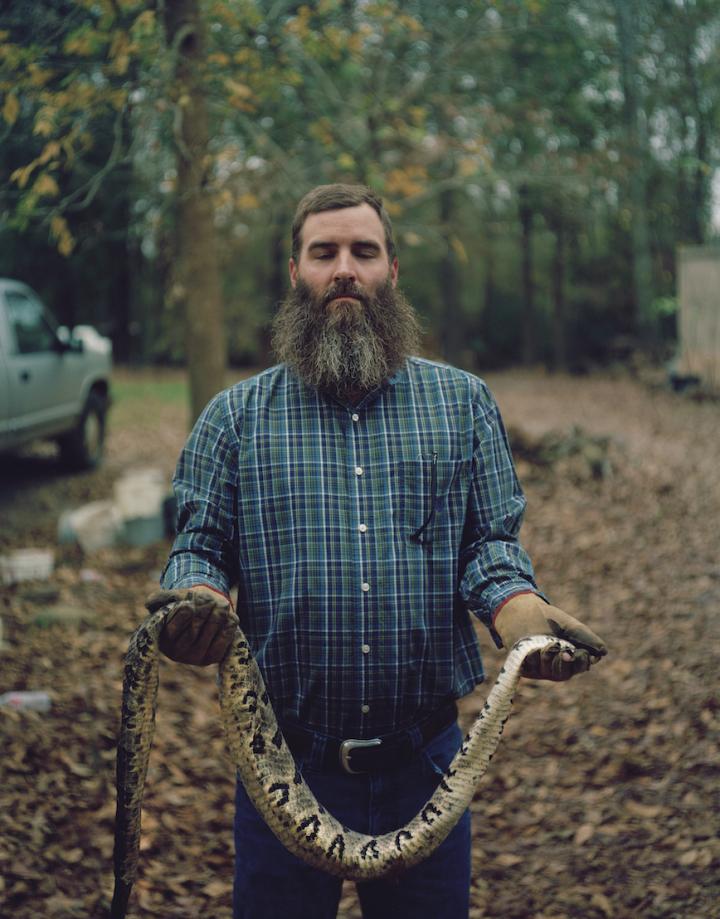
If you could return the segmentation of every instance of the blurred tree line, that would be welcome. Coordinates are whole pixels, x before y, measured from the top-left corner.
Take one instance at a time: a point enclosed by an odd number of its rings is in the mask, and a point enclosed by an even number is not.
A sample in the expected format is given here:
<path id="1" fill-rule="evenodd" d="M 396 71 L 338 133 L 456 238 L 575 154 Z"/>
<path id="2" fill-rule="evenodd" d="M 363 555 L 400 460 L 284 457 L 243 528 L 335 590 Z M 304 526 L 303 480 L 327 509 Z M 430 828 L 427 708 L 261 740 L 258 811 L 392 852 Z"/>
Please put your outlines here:
<path id="1" fill-rule="evenodd" d="M 67 324 L 90 321 L 112 336 L 118 360 L 189 362 L 199 405 L 218 388 L 227 356 L 236 364 L 269 362 L 267 324 L 285 290 L 290 221 L 297 199 L 316 183 L 336 181 L 366 182 L 382 192 L 395 223 L 401 259 L 401 283 L 425 320 L 428 351 L 479 370 L 519 361 L 570 370 L 617 358 L 638 345 L 658 355 L 673 336 L 676 246 L 711 240 L 713 176 L 718 174 L 720 99 L 720 8 L 714 0 L 492 0 L 458 3 L 424 0 L 321 0 L 313 5 L 279 0 L 26 0 L 0 3 L 0 274 L 29 281 Z"/>

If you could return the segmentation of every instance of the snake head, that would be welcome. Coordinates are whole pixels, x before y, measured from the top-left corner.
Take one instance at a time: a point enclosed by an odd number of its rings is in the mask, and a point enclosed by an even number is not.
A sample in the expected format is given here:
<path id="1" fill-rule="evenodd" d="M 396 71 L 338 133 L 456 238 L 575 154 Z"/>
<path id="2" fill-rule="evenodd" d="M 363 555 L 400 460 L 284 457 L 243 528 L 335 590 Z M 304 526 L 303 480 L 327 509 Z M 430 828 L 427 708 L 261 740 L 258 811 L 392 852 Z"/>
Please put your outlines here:
<path id="1" fill-rule="evenodd" d="M 523 658 L 521 673 L 525 677 L 533 679 L 545 679 L 553 681 L 564 681 L 576 674 L 588 670 L 593 662 L 587 650 L 579 648 L 573 643 L 554 635 L 545 634 L 524 637 L 517 641 L 513 647 L 513 651 L 517 650 Z"/>
<path id="2" fill-rule="evenodd" d="M 572 654 L 578 647 L 565 639 L 552 634 L 538 634 L 525 636 L 517 640 L 514 644 L 511 650 L 525 650 L 527 654 L 537 651 L 551 650 L 557 652 L 565 651 Z"/>

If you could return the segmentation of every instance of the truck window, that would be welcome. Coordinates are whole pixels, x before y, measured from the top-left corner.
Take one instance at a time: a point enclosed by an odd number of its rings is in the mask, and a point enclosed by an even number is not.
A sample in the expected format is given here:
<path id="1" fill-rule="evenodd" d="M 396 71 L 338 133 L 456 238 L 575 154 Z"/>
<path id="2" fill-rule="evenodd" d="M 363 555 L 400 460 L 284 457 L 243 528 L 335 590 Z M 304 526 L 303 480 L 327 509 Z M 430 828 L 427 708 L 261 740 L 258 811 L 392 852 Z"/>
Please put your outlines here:
<path id="1" fill-rule="evenodd" d="M 5 295 L 10 325 L 15 335 L 16 353 L 25 354 L 50 351 L 54 348 L 55 335 L 44 314 L 42 306 L 19 291 L 6 291 Z"/>

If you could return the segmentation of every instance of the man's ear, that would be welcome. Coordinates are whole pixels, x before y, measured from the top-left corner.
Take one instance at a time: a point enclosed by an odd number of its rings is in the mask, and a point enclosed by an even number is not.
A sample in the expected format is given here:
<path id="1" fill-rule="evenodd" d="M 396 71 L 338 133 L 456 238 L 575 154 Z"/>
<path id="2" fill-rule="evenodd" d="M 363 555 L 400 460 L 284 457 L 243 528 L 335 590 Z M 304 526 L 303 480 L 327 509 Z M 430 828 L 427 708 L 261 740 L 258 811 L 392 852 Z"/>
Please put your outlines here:
<path id="1" fill-rule="evenodd" d="M 297 284 L 298 270 L 297 265 L 294 258 L 290 257 L 288 265 L 289 271 L 290 282 L 293 289 L 295 289 Z"/>
<path id="2" fill-rule="evenodd" d="M 392 262 L 390 268 L 390 276 L 392 287 L 394 288 L 397 286 L 399 267 L 398 257 L 395 257 Z"/>

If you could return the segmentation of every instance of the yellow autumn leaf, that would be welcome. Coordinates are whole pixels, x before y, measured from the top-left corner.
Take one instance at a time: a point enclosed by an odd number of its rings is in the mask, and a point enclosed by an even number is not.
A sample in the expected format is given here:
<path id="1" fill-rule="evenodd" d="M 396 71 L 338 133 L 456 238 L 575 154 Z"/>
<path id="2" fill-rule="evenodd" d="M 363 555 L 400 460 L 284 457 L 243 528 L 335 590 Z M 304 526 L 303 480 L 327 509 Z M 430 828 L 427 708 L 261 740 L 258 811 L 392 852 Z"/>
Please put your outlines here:
<path id="1" fill-rule="evenodd" d="M 212 5 L 208 11 L 208 15 L 215 19 L 219 20 L 229 28 L 238 29 L 242 27 L 236 12 L 232 9 L 230 9 L 227 3 L 221 2 Z M 253 25 L 247 18 L 243 24 L 247 26 Z M 243 15 L 248 18 L 250 11 L 243 10 Z"/>
<path id="2" fill-rule="evenodd" d="M 119 31 L 113 37 L 109 51 L 110 58 L 112 59 L 112 71 L 119 75 L 124 75 L 128 69 L 129 61 L 130 44 L 126 32 Z"/>
<path id="3" fill-rule="evenodd" d="M 237 202 L 237 207 L 243 210 L 253 210 L 258 208 L 260 203 L 256 195 L 249 193 L 245 193 L 238 197 Z"/>
<path id="4" fill-rule="evenodd" d="M 458 260 L 463 264 L 467 264 L 468 260 L 467 252 L 463 243 L 457 236 L 453 235 L 450 240 L 451 245 L 455 253 Z"/>
<path id="5" fill-rule="evenodd" d="M 56 238 L 64 232 L 67 231 L 67 224 L 65 219 L 59 215 L 52 215 L 50 222 L 50 227 L 52 235 Z"/>
<path id="6" fill-rule="evenodd" d="M 404 169 L 394 169 L 389 171 L 386 180 L 386 189 L 391 194 L 406 197 L 410 197 L 420 194 L 424 189 L 425 170 L 421 167 L 411 165 Z"/>
<path id="7" fill-rule="evenodd" d="M 33 134 L 45 137 L 51 135 L 54 129 L 53 116 L 53 112 L 46 106 L 36 114 L 33 130 Z"/>
<path id="8" fill-rule="evenodd" d="M 29 81 L 31 86 L 41 88 L 55 75 L 53 71 L 40 67 L 37 63 L 33 62 L 28 65 Z"/>
<path id="9" fill-rule="evenodd" d="M 355 161 L 352 155 L 347 152 L 343 152 L 338 156 L 337 161 L 338 166 L 342 169 L 350 171 L 354 169 L 355 165 Z"/>
<path id="10" fill-rule="evenodd" d="M 350 35 L 346 41 L 346 45 L 349 51 L 353 54 L 358 54 L 363 50 L 364 42 L 364 36 L 358 32 Z"/>
<path id="11" fill-rule="evenodd" d="M 38 164 L 45 164 L 58 157 L 61 151 L 61 146 L 59 142 L 55 140 L 47 142 L 38 160 Z"/>
<path id="12" fill-rule="evenodd" d="M 473 157 L 462 157 L 459 162 L 458 170 L 460 175 L 467 178 L 475 174 L 478 169 L 477 160 Z"/>
<path id="13" fill-rule="evenodd" d="M 229 78 L 225 82 L 226 87 L 230 91 L 232 95 L 244 99 L 252 98 L 253 93 L 251 88 L 245 84 L 233 80 Z"/>
<path id="14" fill-rule="evenodd" d="M 54 215 L 51 219 L 50 224 L 51 234 L 57 242 L 58 251 L 64 256 L 69 256 L 73 251 L 75 244 L 75 240 L 70 232 L 65 219 L 59 215 Z"/>
<path id="15" fill-rule="evenodd" d="M 93 52 L 93 43 L 91 34 L 87 29 L 70 36 L 66 40 L 64 44 L 65 53 L 69 55 L 75 54 L 82 57 L 90 56 Z"/>
<path id="16" fill-rule="evenodd" d="M 214 203 L 216 207 L 230 206 L 234 204 L 234 196 L 231 190 L 227 188 L 223 188 L 217 192 Z"/>
<path id="17" fill-rule="evenodd" d="M 75 156 L 74 144 L 76 137 L 76 132 L 71 132 L 70 134 L 64 137 L 61 141 L 61 146 L 64 153 L 70 166 L 74 164 Z"/>
<path id="18" fill-rule="evenodd" d="M 25 187 L 36 165 L 35 160 L 29 164 L 23 167 L 19 167 L 12 172 L 10 177 L 11 181 L 15 182 L 21 189 Z"/>
<path id="19" fill-rule="evenodd" d="M 301 74 L 297 71 L 293 71 L 288 73 L 285 79 L 288 84 L 294 86 L 303 84 L 303 78 Z"/>
<path id="20" fill-rule="evenodd" d="M 417 19 L 410 15 L 403 13 L 396 18 L 396 23 L 411 32 L 417 33 L 422 32 L 422 28 Z"/>
<path id="21" fill-rule="evenodd" d="M 42 173 L 36 180 L 33 186 L 33 192 L 39 196 L 54 197 L 59 194 L 59 187 L 55 179 L 47 173 Z"/>
<path id="22" fill-rule="evenodd" d="M 23 59 L 23 52 L 20 46 L 10 43 L 0 44 L 0 60 L 8 70 L 12 70 L 22 65 Z"/>
<path id="23" fill-rule="evenodd" d="M 121 54 L 116 56 L 113 62 L 112 68 L 111 68 L 114 73 L 120 76 L 124 75 L 128 70 L 130 59 L 128 54 Z"/>
<path id="24" fill-rule="evenodd" d="M 347 35 L 343 30 L 336 26 L 332 25 L 327 25 L 323 31 L 322 38 L 325 44 L 336 50 L 346 47 Z"/>
<path id="25" fill-rule="evenodd" d="M 107 97 L 109 104 L 117 111 L 121 111 L 127 103 L 128 94 L 126 87 L 122 87 L 110 91 Z"/>
<path id="26" fill-rule="evenodd" d="M 20 107 L 17 97 L 14 93 L 11 93 L 6 96 L 3 107 L 3 116 L 5 120 L 9 125 L 13 125 L 15 122 L 19 113 Z"/>
<path id="27" fill-rule="evenodd" d="M 150 35 L 154 29 L 155 25 L 155 10 L 145 10 L 138 16 L 132 26 L 132 30 L 135 34 L 144 35 Z"/>

